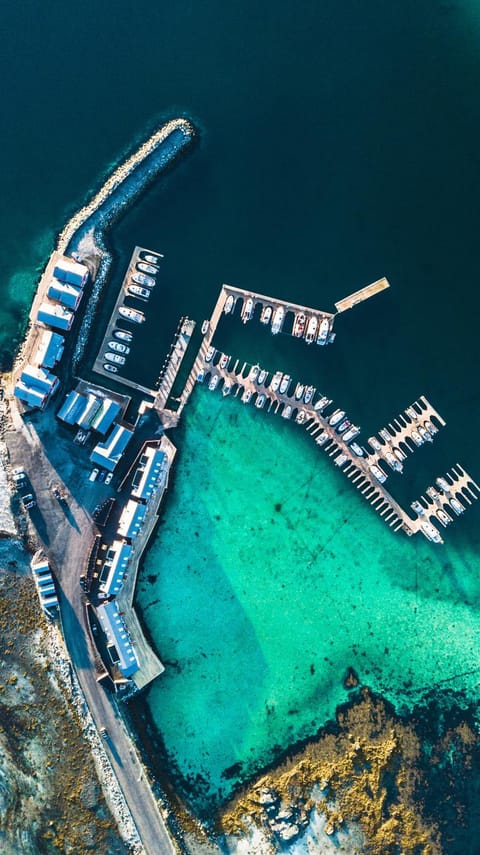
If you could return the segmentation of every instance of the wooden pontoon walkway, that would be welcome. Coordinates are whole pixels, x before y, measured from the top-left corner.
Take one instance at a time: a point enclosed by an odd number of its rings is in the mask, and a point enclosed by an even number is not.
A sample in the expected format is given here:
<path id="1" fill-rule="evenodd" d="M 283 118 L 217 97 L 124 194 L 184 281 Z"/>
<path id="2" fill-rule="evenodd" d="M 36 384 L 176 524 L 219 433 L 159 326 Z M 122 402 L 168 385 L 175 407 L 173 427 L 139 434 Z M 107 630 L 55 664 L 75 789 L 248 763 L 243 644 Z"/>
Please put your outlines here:
<path id="1" fill-rule="evenodd" d="M 366 300 L 387 288 L 389 288 L 390 284 L 387 279 L 384 277 L 357 291 L 335 303 L 335 307 L 338 313 L 343 312 L 353 307 L 359 303 Z"/>

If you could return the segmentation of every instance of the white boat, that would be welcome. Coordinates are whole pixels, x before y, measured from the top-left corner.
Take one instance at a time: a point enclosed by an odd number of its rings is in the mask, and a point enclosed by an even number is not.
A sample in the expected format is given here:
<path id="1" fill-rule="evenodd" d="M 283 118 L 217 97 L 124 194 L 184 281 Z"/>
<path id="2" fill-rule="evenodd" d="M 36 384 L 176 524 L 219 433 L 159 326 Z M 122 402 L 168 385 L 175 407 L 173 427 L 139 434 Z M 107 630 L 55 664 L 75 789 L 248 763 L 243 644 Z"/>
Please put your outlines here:
<path id="1" fill-rule="evenodd" d="M 266 399 L 266 395 L 262 393 L 257 398 L 255 402 L 255 407 L 260 409 L 264 406 Z"/>
<path id="2" fill-rule="evenodd" d="M 144 259 L 148 262 L 157 265 L 159 265 L 160 261 L 164 256 L 161 254 L 156 255 L 150 254 L 145 254 Z"/>
<path id="3" fill-rule="evenodd" d="M 446 479 L 442 477 L 440 477 L 436 479 L 436 483 L 438 487 L 446 493 L 450 493 L 450 486 Z"/>
<path id="4" fill-rule="evenodd" d="M 369 468 L 371 473 L 380 483 L 384 483 L 387 479 L 387 476 L 379 466 L 372 464 Z"/>
<path id="5" fill-rule="evenodd" d="M 323 431 L 315 440 L 317 445 L 321 446 L 325 445 L 325 444 L 329 438 L 329 434 L 327 431 Z"/>
<path id="6" fill-rule="evenodd" d="M 305 389 L 305 387 L 302 383 L 297 383 L 297 385 L 295 389 L 295 394 L 294 392 L 295 399 L 299 401 L 303 397 Z"/>
<path id="7" fill-rule="evenodd" d="M 285 315 L 285 310 L 283 306 L 278 306 L 273 315 L 272 326 L 272 334 L 278 334 L 281 330 L 284 321 Z"/>
<path id="8" fill-rule="evenodd" d="M 262 310 L 260 318 L 260 322 L 265 325 L 269 324 L 272 317 L 272 311 L 273 311 L 271 306 L 267 305 Z"/>
<path id="9" fill-rule="evenodd" d="M 437 543 L 444 543 L 438 530 L 429 521 L 425 520 L 421 523 L 421 527 L 423 534 L 431 541 Z"/>
<path id="10" fill-rule="evenodd" d="M 280 371 L 276 371 L 272 379 L 271 385 L 271 389 L 273 392 L 277 392 L 279 388 L 282 377 L 282 372 Z"/>
<path id="11" fill-rule="evenodd" d="M 204 320 L 202 324 L 201 331 L 202 335 L 205 335 L 207 332 L 209 328 L 209 320 Z"/>
<path id="12" fill-rule="evenodd" d="M 209 382 L 209 387 L 208 387 L 210 391 L 214 391 L 217 387 L 219 382 L 219 375 L 215 374 L 211 378 Z"/>
<path id="13" fill-rule="evenodd" d="M 116 353 L 106 352 L 104 355 L 104 359 L 109 362 L 119 365 L 124 365 L 126 361 L 125 357 L 120 355 Z"/>
<path id="14" fill-rule="evenodd" d="M 329 425 L 333 426 L 337 425 L 345 416 L 345 411 L 343 411 L 338 409 L 334 411 L 334 413 L 330 416 L 329 421 Z"/>
<path id="15" fill-rule="evenodd" d="M 360 432 L 359 426 L 351 425 L 348 430 L 344 433 L 343 438 L 344 443 L 348 443 L 356 437 Z"/>
<path id="16" fill-rule="evenodd" d="M 306 330 L 305 340 L 307 344 L 312 343 L 316 335 L 318 326 L 318 320 L 316 316 L 311 316 L 308 322 L 307 331 Z"/>
<path id="17" fill-rule="evenodd" d="M 139 271 L 155 276 L 158 272 L 158 268 L 150 264 L 143 262 L 139 262 L 136 266 Z"/>
<path id="18" fill-rule="evenodd" d="M 241 400 L 243 403 L 248 403 L 250 400 L 252 396 L 252 391 L 249 389 L 245 389 L 242 395 Z"/>
<path id="19" fill-rule="evenodd" d="M 107 363 L 103 365 L 104 370 L 110 373 L 118 373 L 118 368 L 114 365 Z"/>
<path id="20" fill-rule="evenodd" d="M 465 509 L 458 499 L 457 500 L 454 496 L 449 501 L 449 503 L 452 508 L 457 515 L 460 515 L 464 513 Z"/>
<path id="21" fill-rule="evenodd" d="M 230 294 L 226 299 L 224 304 L 223 311 L 226 314 L 230 314 L 232 311 L 234 307 L 234 296 Z"/>
<path id="22" fill-rule="evenodd" d="M 348 459 L 348 455 L 344 453 L 340 453 L 334 460 L 335 465 L 336 465 L 340 467 L 344 465 Z"/>
<path id="23" fill-rule="evenodd" d="M 446 527 L 452 522 L 452 518 L 442 509 L 441 508 L 437 510 L 436 515 L 437 518 L 444 527 Z"/>
<path id="24" fill-rule="evenodd" d="M 296 418 L 295 419 L 296 423 L 301 424 L 302 424 L 306 421 L 307 417 L 305 410 L 301 409 L 297 414 Z"/>
<path id="25" fill-rule="evenodd" d="M 260 368 L 258 364 L 256 364 L 251 367 L 248 377 L 254 382 L 256 381 L 260 371 Z"/>
<path id="26" fill-rule="evenodd" d="M 381 445 L 378 440 L 374 437 L 373 436 L 368 438 L 368 442 L 369 444 L 375 451 L 380 452 L 382 449 Z"/>
<path id="27" fill-rule="evenodd" d="M 230 394 L 232 388 L 232 384 L 229 382 L 227 380 L 224 384 L 222 391 L 223 396 L 228 396 L 226 395 Z"/>
<path id="28" fill-rule="evenodd" d="M 243 323 L 246 323 L 251 319 L 253 315 L 254 304 L 252 298 L 248 298 L 242 310 L 241 317 Z"/>
<path id="29" fill-rule="evenodd" d="M 137 323 L 142 323 L 145 321 L 145 317 L 144 313 L 138 310 L 125 306 L 120 306 L 118 311 L 121 316 L 127 320 Z"/>
<path id="30" fill-rule="evenodd" d="M 142 286 L 145 286 L 149 288 L 153 288 L 156 284 L 155 279 L 151 276 L 149 276 L 144 273 L 135 273 L 131 275 L 132 281 Z"/>
<path id="31" fill-rule="evenodd" d="M 315 389 L 312 385 L 308 385 L 306 389 L 304 397 L 304 403 L 306 404 L 310 403 L 314 395 L 316 390 Z"/>
<path id="32" fill-rule="evenodd" d="M 260 386 L 264 384 L 267 377 L 267 371 L 263 369 L 261 369 L 258 375 L 257 382 Z"/>
<path id="33" fill-rule="evenodd" d="M 288 390 L 289 385 L 291 381 L 291 379 L 290 375 L 286 374 L 284 374 L 281 381 L 279 389 L 280 394 L 286 394 Z"/>
<path id="34" fill-rule="evenodd" d="M 433 442 L 433 439 L 429 432 L 421 425 L 418 426 L 418 431 L 423 439 L 425 441 L 429 442 Z"/>
<path id="35" fill-rule="evenodd" d="M 440 496 L 438 492 L 432 487 L 431 486 L 426 489 L 426 493 L 433 501 L 440 502 Z"/>
<path id="36" fill-rule="evenodd" d="M 425 514 L 425 510 L 424 508 L 419 501 L 416 500 L 411 503 L 411 508 L 416 512 L 418 516 L 424 516 Z"/>
<path id="37" fill-rule="evenodd" d="M 213 358 L 216 351 L 215 347 L 212 345 L 210 345 L 205 356 L 205 362 L 210 362 Z"/>
<path id="38" fill-rule="evenodd" d="M 326 345 L 327 339 L 329 332 L 329 322 L 327 318 L 323 318 L 320 324 L 319 330 L 317 338 L 317 344 L 322 345 Z"/>
<path id="39" fill-rule="evenodd" d="M 146 288 L 144 288 L 138 285 L 133 284 L 127 286 L 127 292 L 131 295 L 144 300 L 148 300 L 150 296 L 150 291 Z"/>
<path id="40" fill-rule="evenodd" d="M 230 356 L 226 354 L 222 353 L 222 355 L 220 359 L 219 364 L 220 369 L 225 369 L 228 365 L 230 358 Z"/>
<path id="41" fill-rule="evenodd" d="M 357 443 L 353 441 L 350 447 L 355 454 L 359 457 L 362 457 L 364 454 L 362 447 Z"/>
<path id="42" fill-rule="evenodd" d="M 126 355 L 130 354 L 130 348 L 126 345 L 120 342 L 116 341 L 109 341 L 108 344 L 109 348 L 118 353 L 122 353 Z"/>
<path id="43" fill-rule="evenodd" d="M 348 428 L 350 427 L 351 423 L 348 419 L 344 419 L 341 423 L 337 428 L 337 432 L 340 434 L 344 433 L 347 429 Z"/>
<path id="44" fill-rule="evenodd" d="M 119 329 L 118 329 L 113 332 L 114 337 L 122 341 L 128 342 L 129 343 L 131 342 L 133 338 L 133 334 L 130 332 Z"/>
<path id="45" fill-rule="evenodd" d="M 305 329 L 306 320 L 306 316 L 303 312 L 296 315 L 295 318 L 293 328 L 293 336 L 300 338 L 304 335 Z"/>
<path id="46" fill-rule="evenodd" d="M 283 410 L 281 414 L 283 418 L 288 419 L 291 417 L 292 413 L 292 409 L 291 405 L 286 405 Z"/>
<path id="47" fill-rule="evenodd" d="M 426 420 L 424 423 L 425 429 L 429 432 L 432 437 L 437 433 L 438 433 L 438 429 L 430 420 Z"/>
<path id="48" fill-rule="evenodd" d="M 409 416 L 410 419 L 415 420 L 418 418 L 418 413 L 414 410 L 412 406 L 410 406 L 406 408 L 405 412 L 407 416 Z"/>
<path id="49" fill-rule="evenodd" d="M 400 448 L 395 447 L 394 449 L 393 447 L 393 452 L 399 461 L 401 462 L 405 460 L 407 456 Z"/>
<path id="50" fill-rule="evenodd" d="M 321 413 L 328 405 L 332 403 L 332 400 L 327 398 L 326 396 L 322 396 L 315 404 L 314 406 L 314 410 Z"/>
<path id="51" fill-rule="evenodd" d="M 385 442 L 390 443 L 392 439 L 392 438 L 388 431 L 384 428 L 380 429 L 382 430 L 379 430 L 379 435 Z"/>
<path id="52" fill-rule="evenodd" d="M 395 456 L 391 451 L 386 451 L 384 455 L 387 462 L 391 468 L 395 471 L 402 472 L 403 470 L 403 465 Z"/>

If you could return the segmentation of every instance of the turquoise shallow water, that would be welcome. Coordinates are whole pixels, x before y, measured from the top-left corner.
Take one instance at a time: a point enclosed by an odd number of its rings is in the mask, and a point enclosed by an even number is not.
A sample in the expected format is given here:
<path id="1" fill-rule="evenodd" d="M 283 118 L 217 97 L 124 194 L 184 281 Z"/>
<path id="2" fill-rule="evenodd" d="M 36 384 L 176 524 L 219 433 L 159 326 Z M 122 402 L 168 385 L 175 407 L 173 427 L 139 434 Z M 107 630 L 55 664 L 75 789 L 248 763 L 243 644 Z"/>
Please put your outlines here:
<path id="1" fill-rule="evenodd" d="M 480 623 L 477 613 L 480 591 L 475 552 L 479 542 L 455 543 L 439 551 L 421 540 L 391 533 L 301 428 L 201 388 L 196 391 L 178 440 L 180 451 L 159 534 L 145 564 L 137 596 L 143 615 L 167 665 L 167 673 L 150 688 L 148 702 L 153 718 L 180 773 L 185 777 L 201 775 L 205 781 L 196 805 L 205 808 L 204 796 L 218 797 L 241 779 L 274 757 L 278 747 L 308 736 L 334 716 L 336 706 L 348 698 L 341 682 L 348 666 L 354 666 L 362 681 L 404 709 L 409 708 L 431 688 L 445 686 L 473 697 L 480 682 L 478 662 Z"/>

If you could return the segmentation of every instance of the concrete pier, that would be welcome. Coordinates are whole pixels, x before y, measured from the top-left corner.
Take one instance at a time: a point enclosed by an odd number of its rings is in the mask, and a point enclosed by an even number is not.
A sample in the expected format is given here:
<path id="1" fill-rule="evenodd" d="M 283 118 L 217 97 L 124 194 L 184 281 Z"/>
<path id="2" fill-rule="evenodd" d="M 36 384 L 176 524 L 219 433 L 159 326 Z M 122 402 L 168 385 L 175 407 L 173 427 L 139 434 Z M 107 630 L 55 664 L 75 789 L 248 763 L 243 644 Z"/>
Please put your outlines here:
<path id="1" fill-rule="evenodd" d="M 343 312 L 379 293 L 385 289 L 390 287 L 390 282 L 384 277 L 371 284 L 353 293 L 349 296 L 335 303 L 335 307 L 338 313 Z"/>

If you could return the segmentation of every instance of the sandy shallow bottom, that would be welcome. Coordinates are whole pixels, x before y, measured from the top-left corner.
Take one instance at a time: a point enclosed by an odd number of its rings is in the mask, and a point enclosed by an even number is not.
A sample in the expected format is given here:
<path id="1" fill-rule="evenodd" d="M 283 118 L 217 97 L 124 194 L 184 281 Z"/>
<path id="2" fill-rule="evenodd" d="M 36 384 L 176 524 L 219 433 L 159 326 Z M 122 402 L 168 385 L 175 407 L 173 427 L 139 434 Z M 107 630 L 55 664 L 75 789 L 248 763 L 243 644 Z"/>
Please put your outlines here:
<path id="1" fill-rule="evenodd" d="M 461 539 L 460 526 L 440 551 L 424 541 L 392 534 L 301 428 L 202 388 L 195 391 L 183 425 L 173 438 L 180 450 L 159 533 L 144 565 L 138 588 L 138 602 L 167 669 L 148 694 L 148 704 L 169 755 L 197 809 L 229 795 L 233 786 L 275 758 L 279 749 L 311 735 L 335 714 L 336 707 L 348 698 L 342 677 L 352 665 L 363 682 L 402 709 L 409 709 L 434 687 L 448 688 L 472 697 L 479 685 L 478 655 L 480 623 L 476 610 L 480 589 L 473 538 Z"/>

